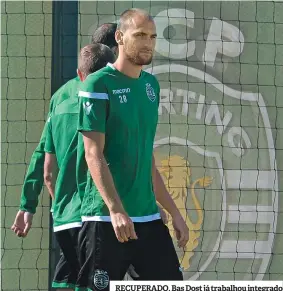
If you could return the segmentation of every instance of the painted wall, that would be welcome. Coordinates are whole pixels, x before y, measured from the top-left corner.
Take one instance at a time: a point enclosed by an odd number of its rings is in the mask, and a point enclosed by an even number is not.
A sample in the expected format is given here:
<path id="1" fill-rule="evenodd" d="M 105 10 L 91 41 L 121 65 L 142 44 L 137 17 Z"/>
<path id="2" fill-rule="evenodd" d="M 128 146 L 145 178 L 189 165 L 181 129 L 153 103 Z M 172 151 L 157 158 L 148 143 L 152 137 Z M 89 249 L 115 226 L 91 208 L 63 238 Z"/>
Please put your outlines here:
<path id="1" fill-rule="evenodd" d="M 80 47 L 90 42 L 90 35 L 99 24 L 116 20 L 120 13 L 131 6 L 149 9 L 157 24 L 158 38 L 154 63 L 146 69 L 158 77 L 161 87 L 161 100 L 155 152 L 159 167 L 172 195 L 183 212 L 191 232 L 191 238 L 184 253 L 179 252 L 186 279 L 237 280 L 261 279 L 270 280 L 283 280 L 283 206 L 282 202 L 283 176 L 283 2 L 188 2 L 134 1 L 101 2 L 79 2 L 79 24 L 78 43 Z M 2 99 L 2 193 L 1 197 L 2 215 L 2 290 L 47 290 L 48 281 L 48 194 L 44 193 L 29 237 L 23 240 L 16 238 L 9 229 L 13 221 L 19 203 L 20 191 L 27 164 L 39 138 L 43 126 L 50 97 L 51 45 L 52 30 L 51 13 L 51 2 L 2 2 L 2 35 L 1 39 L 2 49 L 1 81 Z"/>

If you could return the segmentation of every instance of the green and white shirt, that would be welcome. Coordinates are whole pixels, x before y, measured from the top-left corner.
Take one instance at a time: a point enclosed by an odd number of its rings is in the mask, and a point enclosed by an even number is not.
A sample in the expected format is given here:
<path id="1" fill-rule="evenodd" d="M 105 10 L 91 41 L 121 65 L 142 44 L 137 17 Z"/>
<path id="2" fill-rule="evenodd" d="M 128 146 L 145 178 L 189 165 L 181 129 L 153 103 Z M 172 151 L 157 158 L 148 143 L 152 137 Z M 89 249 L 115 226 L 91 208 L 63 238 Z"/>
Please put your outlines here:
<path id="1" fill-rule="evenodd" d="M 79 113 L 78 130 L 100 132 L 105 134 L 105 142 L 104 155 L 113 178 L 116 189 L 126 211 L 134 222 L 144 222 L 161 219 L 153 190 L 152 179 L 152 165 L 153 145 L 158 119 L 158 111 L 160 87 L 155 77 L 148 73 L 142 71 L 140 77 L 136 79 L 128 77 L 109 64 L 106 67 L 88 76 L 81 86 L 79 93 Z M 110 221 L 109 211 L 88 172 L 87 183 L 83 199 L 81 212 L 83 221 Z M 85 170 L 85 163 L 79 160 L 77 173 Z M 80 159 L 84 158 L 82 153 Z"/>
<path id="2" fill-rule="evenodd" d="M 58 231 L 81 226 L 81 218 L 80 214 L 81 202 L 76 181 L 76 166 L 77 156 L 78 138 L 77 123 L 79 110 L 78 103 L 78 98 L 77 94 L 78 90 L 78 83 L 67 83 L 68 88 L 64 89 L 65 96 L 57 96 L 62 100 L 54 106 L 48 120 L 48 125 L 46 133 L 45 152 L 51 153 L 56 155 L 59 171 L 56 182 L 55 191 L 55 198 L 53 202 L 53 211 L 54 231 Z"/>
<path id="3" fill-rule="evenodd" d="M 20 210 L 26 211 L 32 213 L 36 213 L 36 209 L 38 204 L 38 198 L 41 192 L 44 183 L 43 178 L 43 174 L 45 152 L 44 150 L 46 138 L 46 134 L 48 127 L 48 123 L 46 122 L 38 145 L 34 151 L 32 155 L 28 169 L 25 178 L 21 193 Z M 49 116 L 55 106 L 63 101 L 69 97 L 75 87 L 77 88 L 80 80 L 77 76 L 76 78 L 72 79 L 58 89 L 51 98 L 48 116 Z"/>

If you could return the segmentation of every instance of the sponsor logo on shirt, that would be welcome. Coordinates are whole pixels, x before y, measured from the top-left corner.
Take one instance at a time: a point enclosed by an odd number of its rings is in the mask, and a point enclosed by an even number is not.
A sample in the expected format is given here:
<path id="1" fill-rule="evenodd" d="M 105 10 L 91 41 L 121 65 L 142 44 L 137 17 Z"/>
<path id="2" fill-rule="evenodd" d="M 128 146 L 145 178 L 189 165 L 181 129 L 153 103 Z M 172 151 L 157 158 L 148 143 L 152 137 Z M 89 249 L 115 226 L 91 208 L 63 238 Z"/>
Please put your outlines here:
<path id="1" fill-rule="evenodd" d="M 112 91 L 114 95 L 117 94 L 131 93 L 129 92 L 131 91 L 130 88 L 124 88 L 122 89 L 116 89 Z"/>

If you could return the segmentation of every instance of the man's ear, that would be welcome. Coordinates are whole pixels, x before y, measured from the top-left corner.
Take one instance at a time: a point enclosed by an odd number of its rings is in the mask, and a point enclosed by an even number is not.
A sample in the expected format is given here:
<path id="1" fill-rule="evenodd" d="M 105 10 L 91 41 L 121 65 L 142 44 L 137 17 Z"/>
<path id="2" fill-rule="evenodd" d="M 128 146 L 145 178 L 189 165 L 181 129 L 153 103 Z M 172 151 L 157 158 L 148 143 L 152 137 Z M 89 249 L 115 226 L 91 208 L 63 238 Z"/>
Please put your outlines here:
<path id="1" fill-rule="evenodd" d="M 123 45 L 123 32 L 119 30 L 116 30 L 115 35 L 115 39 L 118 44 L 119 45 Z"/>
<path id="2" fill-rule="evenodd" d="M 77 74 L 82 82 L 85 80 L 84 75 L 78 68 L 77 70 Z"/>

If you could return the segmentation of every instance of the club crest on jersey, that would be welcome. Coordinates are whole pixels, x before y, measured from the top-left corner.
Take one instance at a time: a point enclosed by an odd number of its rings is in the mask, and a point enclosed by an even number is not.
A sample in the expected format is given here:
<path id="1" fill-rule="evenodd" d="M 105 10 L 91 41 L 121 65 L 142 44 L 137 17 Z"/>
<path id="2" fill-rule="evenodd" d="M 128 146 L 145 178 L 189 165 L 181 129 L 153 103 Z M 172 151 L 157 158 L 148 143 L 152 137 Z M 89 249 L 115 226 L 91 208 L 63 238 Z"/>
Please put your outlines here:
<path id="1" fill-rule="evenodd" d="M 150 83 L 146 83 L 146 92 L 149 99 L 153 102 L 156 100 L 156 95 L 153 88 L 152 87 Z"/>
<path id="2" fill-rule="evenodd" d="M 109 284 L 109 277 L 106 271 L 100 270 L 95 270 L 93 281 L 95 287 L 100 290 L 105 289 Z"/>
<path id="3" fill-rule="evenodd" d="M 83 107 L 85 111 L 86 115 L 89 115 L 92 108 L 93 104 L 92 104 L 88 101 L 84 103 L 83 102 Z"/>

